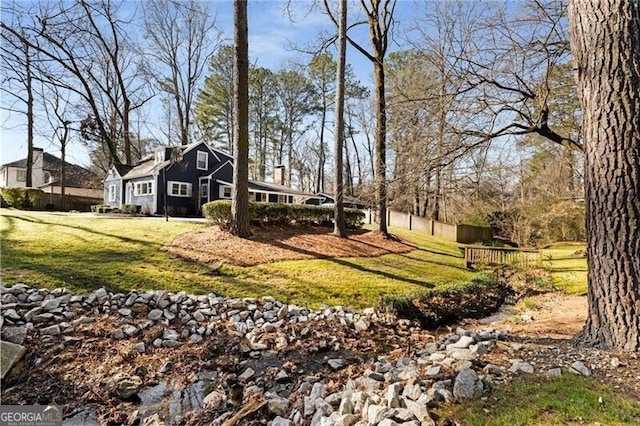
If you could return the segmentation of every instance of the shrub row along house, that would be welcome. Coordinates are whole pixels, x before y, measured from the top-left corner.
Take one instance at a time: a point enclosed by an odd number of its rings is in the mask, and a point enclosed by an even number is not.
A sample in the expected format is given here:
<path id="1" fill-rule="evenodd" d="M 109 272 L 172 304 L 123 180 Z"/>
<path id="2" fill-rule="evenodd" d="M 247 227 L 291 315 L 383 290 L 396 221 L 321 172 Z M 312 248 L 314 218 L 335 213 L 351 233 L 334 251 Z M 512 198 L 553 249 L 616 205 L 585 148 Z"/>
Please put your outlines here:
<path id="1" fill-rule="evenodd" d="M 144 158 L 135 166 L 113 164 L 104 182 L 104 203 L 114 208 L 122 208 L 124 204 L 141 206 L 141 212 L 152 214 L 165 214 L 165 207 L 168 214 L 181 216 L 200 214 L 202 205 L 208 202 L 221 199 L 231 199 L 233 167 L 233 158 L 228 155 L 213 148 L 203 142 L 173 147 L 157 147 L 152 154 Z M 263 202 L 293 203 L 304 204 L 316 199 L 315 195 L 301 192 L 285 186 L 284 181 L 285 172 L 283 167 L 275 167 L 274 183 L 249 180 L 249 193 L 250 201 Z"/>

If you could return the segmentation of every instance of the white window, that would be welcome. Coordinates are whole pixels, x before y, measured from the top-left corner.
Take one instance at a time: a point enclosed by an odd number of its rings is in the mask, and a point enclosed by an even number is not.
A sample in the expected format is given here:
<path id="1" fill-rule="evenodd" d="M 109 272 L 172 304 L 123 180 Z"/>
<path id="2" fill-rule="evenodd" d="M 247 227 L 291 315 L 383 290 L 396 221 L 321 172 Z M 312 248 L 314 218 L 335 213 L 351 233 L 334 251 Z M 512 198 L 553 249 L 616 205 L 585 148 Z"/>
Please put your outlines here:
<path id="1" fill-rule="evenodd" d="M 108 186 L 108 200 L 111 202 L 116 201 L 116 185 L 114 184 Z"/>
<path id="2" fill-rule="evenodd" d="M 191 197 L 192 184 L 184 182 L 168 181 L 168 187 L 169 195 L 176 197 Z"/>
<path id="3" fill-rule="evenodd" d="M 164 150 L 160 151 L 157 151 L 155 154 L 155 165 L 164 161 Z"/>
<path id="4" fill-rule="evenodd" d="M 208 201 L 209 194 L 208 196 L 209 189 L 208 191 L 209 186 L 208 183 L 204 182 L 200 184 L 200 198 L 203 199 L 207 199 Z"/>
<path id="5" fill-rule="evenodd" d="M 17 170 L 17 173 L 16 178 L 18 182 L 25 182 L 26 180 L 26 170 Z"/>
<path id="6" fill-rule="evenodd" d="M 220 186 L 220 198 L 223 199 L 231 199 L 231 187 L 229 186 Z"/>
<path id="7" fill-rule="evenodd" d="M 198 151 L 197 154 L 197 163 L 196 165 L 198 170 L 207 170 L 208 168 L 208 155 L 207 153 L 202 151 Z"/>
<path id="8" fill-rule="evenodd" d="M 285 195 L 279 194 L 277 196 L 277 202 L 280 203 L 287 203 Z"/>
<path id="9" fill-rule="evenodd" d="M 47 183 L 51 182 L 52 180 L 52 176 L 51 176 L 50 172 L 46 171 L 44 173 L 44 182 Z"/>
<path id="10" fill-rule="evenodd" d="M 136 196 L 151 195 L 153 194 L 153 182 L 151 181 L 147 181 L 143 182 L 136 182 L 135 185 L 135 191 L 134 193 Z"/>

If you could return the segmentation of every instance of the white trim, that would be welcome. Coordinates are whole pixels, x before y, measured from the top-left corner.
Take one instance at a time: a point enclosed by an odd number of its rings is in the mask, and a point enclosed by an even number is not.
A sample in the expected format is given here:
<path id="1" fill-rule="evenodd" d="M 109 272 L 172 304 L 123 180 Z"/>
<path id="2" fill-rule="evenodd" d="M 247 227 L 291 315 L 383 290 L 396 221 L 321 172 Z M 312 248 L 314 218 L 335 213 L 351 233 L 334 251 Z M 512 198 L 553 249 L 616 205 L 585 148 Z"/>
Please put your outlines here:
<path id="1" fill-rule="evenodd" d="M 113 202 L 116 201 L 117 197 L 116 196 L 117 185 L 116 184 L 112 184 L 108 186 L 108 200 L 109 202 Z"/>
<path id="2" fill-rule="evenodd" d="M 27 174 L 26 169 L 23 169 L 19 168 L 17 169 L 16 170 L 16 182 L 26 182 Z M 22 180 L 20 177 L 21 173 L 23 175 Z"/>
<path id="3" fill-rule="evenodd" d="M 196 153 L 196 169 L 201 170 L 208 170 L 208 160 L 209 156 L 207 152 L 198 150 Z M 201 162 L 201 158 L 200 160 L 201 155 L 204 155 L 204 167 L 200 167 L 199 163 Z"/>
<path id="4" fill-rule="evenodd" d="M 230 185 L 220 185 L 219 188 L 219 199 L 231 199 L 232 197 L 232 186 Z M 229 196 L 225 195 L 225 190 L 228 189 L 229 191 Z"/>
<path id="5" fill-rule="evenodd" d="M 218 167 L 210 174 L 208 176 L 209 180 L 210 179 L 219 171 L 228 164 L 229 165 L 232 167 L 233 167 L 233 163 L 232 165 L 231 161 L 227 160 Z"/>
<path id="6" fill-rule="evenodd" d="M 200 204 L 208 203 L 209 202 L 210 186 L 211 183 L 209 178 L 205 177 L 200 177 L 199 180 L 199 200 Z M 203 181 L 207 186 L 206 197 L 203 197 L 202 191 Z M 206 201 L 204 203 L 202 202 L 203 198 L 206 198 Z"/>
<path id="7" fill-rule="evenodd" d="M 133 182 L 134 188 L 133 195 L 137 197 L 144 196 L 149 196 L 154 194 L 154 181 L 152 180 L 146 180 L 144 181 L 139 181 Z M 143 186 L 144 185 L 146 185 L 146 192 L 142 192 Z"/>
<path id="8" fill-rule="evenodd" d="M 192 184 L 188 182 L 174 181 L 167 181 L 167 191 L 168 196 L 186 198 L 191 197 L 192 193 Z M 174 185 L 178 185 L 178 194 L 174 193 Z M 181 194 L 183 185 L 184 185 L 186 194 Z"/>

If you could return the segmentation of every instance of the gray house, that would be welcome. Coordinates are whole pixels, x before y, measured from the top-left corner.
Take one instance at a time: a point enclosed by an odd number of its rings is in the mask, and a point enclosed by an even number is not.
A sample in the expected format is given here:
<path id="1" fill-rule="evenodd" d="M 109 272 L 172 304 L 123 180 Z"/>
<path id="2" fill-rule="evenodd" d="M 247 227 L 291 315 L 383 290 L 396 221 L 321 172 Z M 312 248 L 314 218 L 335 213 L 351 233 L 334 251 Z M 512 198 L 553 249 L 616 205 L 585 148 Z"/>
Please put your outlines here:
<path id="1" fill-rule="evenodd" d="M 172 147 L 157 147 L 151 155 L 144 158 L 135 166 L 113 164 L 104 181 L 104 203 L 115 208 L 120 208 L 126 204 L 141 206 L 141 212 L 153 214 L 165 214 L 165 203 L 168 214 L 184 216 L 200 214 L 202 204 L 219 199 L 231 199 L 233 168 L 233 158 L 226 154 L 211 147 L 202 141 L 188 145 Z M 300 192 L 284 185 L 284 169 L 276 168 L 273 183 L 249 180 L 249 195 L 251 201 L 293 203 L 304 203 L 315 195 Z"/>

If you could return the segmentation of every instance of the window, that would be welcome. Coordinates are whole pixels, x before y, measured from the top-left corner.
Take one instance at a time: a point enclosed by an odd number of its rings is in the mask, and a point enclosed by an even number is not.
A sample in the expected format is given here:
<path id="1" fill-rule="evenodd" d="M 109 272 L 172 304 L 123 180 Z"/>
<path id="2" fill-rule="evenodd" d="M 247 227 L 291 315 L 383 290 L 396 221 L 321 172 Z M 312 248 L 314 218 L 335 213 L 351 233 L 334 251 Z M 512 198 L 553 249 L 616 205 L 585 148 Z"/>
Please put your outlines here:
<path id="1" fill-rule="evenodd" d="M 201 183 L 200 186 L 200 198 L 203 199 L 207 199 L 208 201 L 209 194 L 208 196 L 209 188 L 208 190 L 209 186 L 208 183 Z"/>
<path id="2" fill-rule="evenodd" d="M 208 168 L 208 157 L 207 153 L 202 151 L 198 151 L 197 154 L 197 163 L 196 165 L 197 169 L 202 170 L 207 170 Z"/>
<path id="3" fill-rule="evenodd" d="M 108 187 L 108 200 L 111 202 L 116 201 L 116 186 L 117 185 L 113 184 Z"/>
<path id="4" fill-rule="evenodd" d="M 44 171 L 44 182 L 47 183 L 51 182 L 52 181 L 52 177 L 49 171 Z"/>
<path id="5" fill-rule="evenodd" d="M 25 182 L 26 180 L 26 170 L 17 170 L 17 174 L 16 178 L 18 182 Z"/>
<path id="6" fill-rule="evenodd" d="M 135 185 L 135 191 L 134 193 L 136 196 L 151 195 L 153 194 L 153 182 L 151 181 L 148 181 L 144 182 L 136 182 Z"/>
<path id="7" fill-rule="evenodd" d="M 190 183 L 170 181 L 169 180 L 168 185 L 169 195 L 176 197 L 191 197 L 191 190 L 192 186 Z"/>
<path id="8" fill-rule="evenodd" d="M 231 187 L 229 186 L 220 186 L 220 198 L 225 199 L 231 199 Z"/>
<path id="9" fill-rule="evenodd" d="M 286 200 L 285 195 L 279 194 L 278 194 L 277 198 L 277 202 L 280 203 L 286 203 Z"/>
<path id="10" fill-rule="evenodd" d="M 160 151 L 155 152 L 155 165 L 164 161 L 164 150 Z"/>

